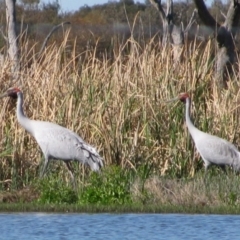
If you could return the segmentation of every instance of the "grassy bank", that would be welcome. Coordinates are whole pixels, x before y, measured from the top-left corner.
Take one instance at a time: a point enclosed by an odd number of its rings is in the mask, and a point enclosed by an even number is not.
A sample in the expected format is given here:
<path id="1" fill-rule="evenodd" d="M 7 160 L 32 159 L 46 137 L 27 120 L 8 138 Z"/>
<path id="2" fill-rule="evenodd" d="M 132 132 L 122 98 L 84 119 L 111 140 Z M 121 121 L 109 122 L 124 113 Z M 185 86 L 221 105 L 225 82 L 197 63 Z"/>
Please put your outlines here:
<path id="1" fill-rule="evenodd" d="M 113 51 L 113 58 L 107 59 L 103 52 L 101 58 L 96 57 L 97 46 L 82 53 L 66 52 L 68 37 L 67 33 L 61 47 L 53 45 L 48 48 L 40 62 L 34 58 L 34 49 L 27 49 L 27 42 L 22 49 L 22 70 L 19 74 L 19 83 L 24 93 L 24 107 L 28 118 L 51 121 L 73 130 L 89 143 L 97 147 L 104 159 L 106 170 L 99 176 L 89 173 L 89 169 L 79 164 L 73 164 L 79 188 L 77 193 L 72 191 L 68 173 L 61 161 L 51 161 L 47 177 L 43 180 L 39 181 L 39 170 L 41 166 L 41 153 L 34 139 L 21 128 L 17 122 L 15 111 L 17 102 L 6 99 L 2 100 L 0 135 L 0 150 L 1 154 L 0 171 L 1 208 L 25 208 L 50 209 L 52 205 L 65 209 L 66 204 L 73 209 L 109 209 L 138 209 L 144 211 L 154 211 L 154 209 L 174 209 L 178 212 L 182 209 L 218 209 L 226 208 L 226 212 L 238 211 L 239 193 L 239 178 L 229 170 L 227 175 L 215 168 L 204 176 L 202 171 L 203 163 L 196 151 L 184 123 L 184 106 L 180 103 L 164 104 L 163 101 L 186 91 L 190 93 L 193 101 L 192 116 L 194 123 L 199 129 L 224 138 L 237 145 L 239 144 L 239 92 L 238 71 L 226 89 L 219 91 L 213 79 L 213 57 L 214 43 L 210 41 L 204 44 L 190 43 L 183 51 L 183 63 L 176 65 L 172 60 L 171 49 L 163 49 L 154 38 L 142 47 L 132 38 L 124 45 Z M 0 72 L 0 86 L 3 91 L 13 85 L 11 78 L 10 64 L 6 60 Z M 17 195 L 29 188 L 30 194 L 22 198 Z M 19 201 L 11 201 L 11 197 Z"/>
<path id="2" fill-rule="evenodd" d="M 7 192 L 1 192 L 0 197 L 1 201 L 0 206 L 0 212 L 19 212 L 23 211 L 39 212 L 83 212 L 96 213 L 105 212 L 122 213 L 126 212 L 159 213 L 179 213 L 234 214 L 240 214 L 240 209 L 239 205 L 240 197 L 240 188 L 239 190 L 240 177 L 230 172 L 227 174 L 221 173 L 222 169 L 213 169 L 209 171 L 208 175 L 200 171 L 194 178 L 183 178 L 177 179 L 151 175 L 143 176 L 141 171 L 137 172 L 132 172 L 115 167 L 111 167 L 104 170 L 101 175 L 96 174 L 92 174 L 87 177 L 84 182 L 78 185 L 79 187 L 77 191 L 73 190 L 72 186 L 54 176 L 49 176 L 42 180 L 38 180 L 24 189 Z"/>
<path id="3" fill-rule="evenodd" d="M 193 206 L 195 205 L 188 206 L 184 206 L 164 205 L 160 206 L 158 205 L 154 205 L 144 206 L 139 204 L 125 205 L 127 206 L 112 205 L 108 206 L 104 205 L 98 206 L 100 205 L 90 205 L 82 206 L 71 204 L 73 205 L 54 205 L 48 204 L 40 206 L 34 203 L 28 204 L 19 203 L 17 204 L 0 204 L 0 212 L 6 213 L 17 212 L 36 212 L 59 213 L 120 213 L 118 214 L 125 213 L 168 213 L 191 214 L 235 214 L 240 215 L 240 208 L 231 206 L 225 207 L 227 206 Z"/>

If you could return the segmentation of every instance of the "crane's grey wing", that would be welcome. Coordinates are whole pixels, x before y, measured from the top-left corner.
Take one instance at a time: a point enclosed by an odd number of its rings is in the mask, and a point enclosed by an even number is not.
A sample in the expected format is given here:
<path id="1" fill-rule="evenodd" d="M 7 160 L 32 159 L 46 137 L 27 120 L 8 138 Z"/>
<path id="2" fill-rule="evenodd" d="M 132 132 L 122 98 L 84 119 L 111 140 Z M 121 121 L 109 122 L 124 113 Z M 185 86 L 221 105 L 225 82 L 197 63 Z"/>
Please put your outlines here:
<path id="1" fill-rule="evenodd" d="M 42 150 L 45 156 L 47 156 L 50 158 L 66 160 L 77 160 L 89 165 L 93 171 L 99 171 L 103 164 L 103 160 L 95 148 L 86 143 L 82 138 L 75 133 L 68 129 L 54 124 L 49 124 L 43 123 L 39 130 L 34 133 L 35 138 Z"/>
<path id="2" fill-rule="evenodd" d="M 225 140 L 211 135 L 206 135 L 208 136 L 200 141 L 196 141 L 196 147 L 203 158 L 213 164 L 224 165 L 233 165 L 237 162 L 239 161 L 239 153 L 237 149 L 234 145 L 229 142 Z"/>
<path id="3" fill-rule="evenodd" d="M 77 148 L 79 150 L 79 154 L 80 158 L 83 152 L 84 158 L 85 160 L 86 158 L 86 162 L 90 167 L 93 171 L 99 171 L 103 166 L 103 159 L 99 154 L 95 148 L 88 144 L 84 141 L 77 135 L 76 138 L 76 142 L 75 144 Z"/>

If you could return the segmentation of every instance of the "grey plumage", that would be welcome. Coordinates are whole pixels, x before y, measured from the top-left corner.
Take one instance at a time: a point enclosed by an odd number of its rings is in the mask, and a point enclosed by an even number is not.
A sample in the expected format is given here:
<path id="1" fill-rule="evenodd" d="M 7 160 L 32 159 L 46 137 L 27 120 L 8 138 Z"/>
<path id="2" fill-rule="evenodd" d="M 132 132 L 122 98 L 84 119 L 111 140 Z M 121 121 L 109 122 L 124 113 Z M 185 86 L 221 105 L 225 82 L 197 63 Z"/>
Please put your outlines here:
<path id="1" fill-rule="evenodd" d="M 227 141 L 223 139 L 216 136 L 211 135 L 202 131 L 201 131 L 194 126 L 190 118 L 190 107 L 191 101 L 189 96 L 187 93 L 183 93 L 173 100 L 178 99 L 185 103 L 186 107 L 186 122 L 188 129 L 197 149 L 201 156 L 204 162 L 206 171 L 210 165 L 218 165 L 224 167 L 227 165 L 232 167 L 236 171 L 240 171 L 240 153 L 234 145 Z"/>
<path id="2" fill-rule="evenodd" d="M 32 120 L 26 117 L 22 108 L 23 102 L 23 95 L 20 89 L 16 88 L 10 88 L 5 93 L 0 96 L 1 98 L 8 96 L 13 98 L 17 98 L 17 117 L 18 121 L 22 127 L 28 131 L 35 139 L 40 147 L 44 155 L 45 160 L 43 168 L 41 174 L 43 176 L 48 165 L 50 159 L 58 159 L 64 161 L 70 173 L 74 182 L 74 178 L 71 166 L 70 167 L 69 161 L 74 160 L 78 161 L 82 163 L 90 166 L 91 170 L 95 171 L 99 171 L 103 166 L 103 160 L 95 148 L 86 143 L 82 138 L 72 131 L 59 125 L 49 122 Z"/>

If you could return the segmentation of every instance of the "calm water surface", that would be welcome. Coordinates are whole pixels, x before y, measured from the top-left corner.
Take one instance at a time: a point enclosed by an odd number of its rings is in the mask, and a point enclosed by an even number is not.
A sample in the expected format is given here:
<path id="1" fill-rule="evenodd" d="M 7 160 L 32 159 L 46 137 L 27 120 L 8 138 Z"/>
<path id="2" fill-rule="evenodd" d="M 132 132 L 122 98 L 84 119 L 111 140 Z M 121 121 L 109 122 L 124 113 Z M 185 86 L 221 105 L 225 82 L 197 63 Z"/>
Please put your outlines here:
<path id="1" fill-rule="evenodd" d="M 216 239 L 220 240 L 227 239 L 240 239 L 240 216 L 236 215 L 197 215 L 175 214 L 62 214 L 28 213 L 22 213 L 11 214 L 0 214 L 0 239 L 7 240 L 15 240 L 28 239 L 26 240 L 49 239 L 53 240 L 60 239 L 62 240 L 67 239 L 75 240 L 84 239 L 109 239 L 113 240 L 122 239 L 188 239 Z"/>

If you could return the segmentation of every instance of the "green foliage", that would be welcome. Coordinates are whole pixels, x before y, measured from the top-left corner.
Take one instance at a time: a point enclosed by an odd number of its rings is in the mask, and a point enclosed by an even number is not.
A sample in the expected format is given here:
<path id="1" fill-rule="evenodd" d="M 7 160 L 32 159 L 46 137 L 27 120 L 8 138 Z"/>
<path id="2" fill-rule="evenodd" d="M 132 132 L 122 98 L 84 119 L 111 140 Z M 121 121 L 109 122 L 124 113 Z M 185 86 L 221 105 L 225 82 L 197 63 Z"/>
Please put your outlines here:
<path id="1" fill-rule="evenodd" d="M 83 188 L 79 197 L 79 202 L 82 204 L 88 203 L 111 204 L 118 204 L 122 205 L 123 204 L 132 202 L 130 188 L 133 178 L 133 173 L 128 170 L 124 170 L 116 166 L 112 166 L 105 169 L 102 174 L 92 173 L 89 177 L 88 182 Z"/>
<path id="2" fill-rule="evenodd" d="M 56 176 L 50 175 L 52 176 L 47 177 L 40 181 L 39 189 L 40 193 L 40 196 L 38 200 L 39 203 L 47 204 L 51 203 L 60 204 L 69 204 L 76 203 L 77 201 L 77 195 L 72 186 L 67 186 L 65 182 L 58 177 L 56 174 Z"/>
<path id="3" fill-rule="evenodd" d="M 236 192 L 232 192 L 232 190 L 229 194 L 228 204 L 231 205 L 236 205 L 238 198 L 238 194 Z"/>
<path id="4" fill-rule="evenodd" d="M 137 172 L 132 170 L 126 169 L 122 169 L 121 167 L 117 166 L 106 167 L 100 174 L 94 172 L 89 175 L 85 181 L 85 183 L 80 186 L 79 192 L 74 190 L 71 185 L 69 186 L 55 174 L 45 178 L 37 183 L 40 194 L 38 201 L 39 203 L 48 204 L 54 203 L 57 204 L 72 204 L 77 203 L 81 205 L 88 204 L 98 204 L 103 205 L 114 204 L 118 205 L 131 204 L 133 195 L 131 191 L 131 187 L 136 179 L 140 180 L 140 190 L 143 195 L 147 198 L 148 194 L 144 188 L 145 181 L 149 178 L 152 167 L 153 166 L 149 164 L 145 164 L 147 165 L 140 166 Z"/>
<path id="5" fill-rule="evenodd" d="M 140 165 L 137 171 L 137 175 L 138 177 L 141 181 L 141 189 L 143 193 L 144 191 L 144 185 L 147 179 L 149 179 L 149 177 L 150 177 L 153 165 L 154 164 L 147 163 L 146 164 L 142 164 L 141 167 Z"/>

